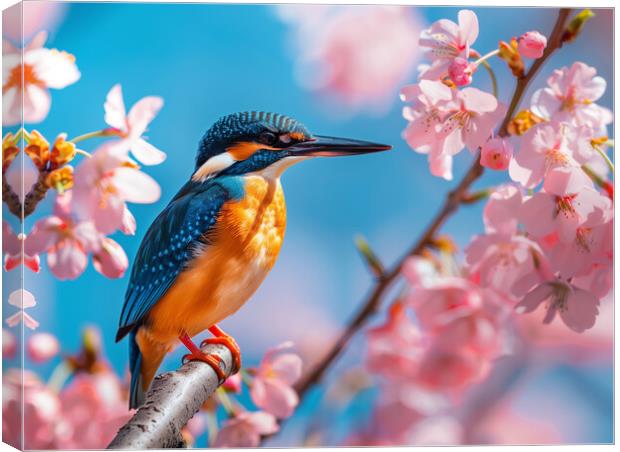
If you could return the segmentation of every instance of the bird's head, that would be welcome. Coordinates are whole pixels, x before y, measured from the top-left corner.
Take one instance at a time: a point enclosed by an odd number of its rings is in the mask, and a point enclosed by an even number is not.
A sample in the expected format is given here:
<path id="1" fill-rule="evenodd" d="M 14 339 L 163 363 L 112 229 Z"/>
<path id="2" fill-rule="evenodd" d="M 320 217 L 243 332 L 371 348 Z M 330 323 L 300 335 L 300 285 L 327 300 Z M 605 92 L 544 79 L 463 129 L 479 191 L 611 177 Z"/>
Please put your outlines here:
<path id="1" fill-rule="evenodd" d="M 226 116 L 217 121 L 207 132 L 201 140 L 196 159 L 196 165 L 193 177 L 194 181 L 202 181 L 217 175 L 239 175 L 266 170 L 278 175 L 287 167 L 296 162 L 316 156 L 340 156 L 361 154 L 389 150 L 391 146 L 363 141 L 323 136 L 313 135 L 298 121 L 280 114 L 261 112 L 242 112 Z"/>

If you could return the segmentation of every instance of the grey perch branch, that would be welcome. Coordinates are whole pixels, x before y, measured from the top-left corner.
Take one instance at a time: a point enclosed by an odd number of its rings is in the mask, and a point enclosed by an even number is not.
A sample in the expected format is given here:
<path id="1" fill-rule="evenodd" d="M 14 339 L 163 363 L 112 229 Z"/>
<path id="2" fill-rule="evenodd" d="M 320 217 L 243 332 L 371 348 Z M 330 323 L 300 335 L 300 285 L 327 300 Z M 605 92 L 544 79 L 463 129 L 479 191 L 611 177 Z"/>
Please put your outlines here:
<path id="1" fill-rule="evenodd" d="M 209 365 L 198 361 L 189 361 L 178 370 L 157 376 L 146 396 L 145 402 L 137 411 L 127 424 L 122 427 L 107 449 L 124 449 L 129 450 L 159 448 L 177 448 L 185 445 L 181 435 L 181 430 L 222 383 Z M 208 345 L 202 348 L 202 352 L 221 357 L 220 365 L 226 376 L 230 375 L 233 365 L 231 353 L 224 345 Z"/>

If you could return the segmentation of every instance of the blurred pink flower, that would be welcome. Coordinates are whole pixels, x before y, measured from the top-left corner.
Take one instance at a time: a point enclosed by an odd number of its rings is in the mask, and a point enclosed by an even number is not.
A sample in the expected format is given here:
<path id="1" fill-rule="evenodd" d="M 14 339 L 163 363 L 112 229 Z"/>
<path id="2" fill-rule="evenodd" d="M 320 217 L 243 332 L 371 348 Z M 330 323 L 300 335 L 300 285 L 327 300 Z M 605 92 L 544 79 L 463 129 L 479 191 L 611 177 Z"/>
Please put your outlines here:
<path id="1" fill-rule="evenodd" d="M 528 233 L 537 238 L 541 238 L 557 231 L 561 242 L 573 242 L 579 228 L 590 228 L 607 222 L 612 214 L 610 199 L 594 189 L 591 182 L 580 169 L 571 170 L 563 168 L 559 168 L 550 172 L 545 180 L 544 191 L 535 194 L 523 203 L 520 219 Z"/>
<path id="2" fill-rule="evenodd" d="M 35 333 L 28 338 L 26 350 L 30 359 L 34 362 L 38 363 L 42 363 L 54 357 L 59 353 L 60 347 L 58 340 L 54 335 L 47 333 Z"/>
<path id="3" fill-rule="evenodd" d="M 484 356 L 471 351 L 460 350 L 456 351 L 439 345 L 435 345 L 425 353 L 421 360 L 418 373 L 416 377 L 416 382 L 426 388 L 431 390 L 451 392 L 457 392 L 463 389 L 467 386 L 482 379 L 487 374 L 490 367 L 490 363 Z"/>
<path id="4" fill-rule="evenodd" d="M 542 34 L 537 31 L 528 31 L 521 36 L 518 41 L 518 50 L 521 55 L 527 58 L 535 59 L 540 58 L 543 54 L 547 44 L 547 38 Z"/>
<path id="5" fill-rule="evenodd" d="M 442 329 L 454 316 L 456 311 L 470 312 L 481 307 L 483 301 L 479 290 L 474 284 L 462 278 L 456 277 L 444 277 L 430 287 L 417 287 L 407 296 L 406 301 L 414 310 L 422 330 L 428 334 L 432 334 Z"/>
<path id="6" fill-rule="evenodd" d="M 411 286 L 416 287 L 428 287 L 433 285 L 439 280 L 440 276 L 435 265 L 431 260 L 417 256 L 411 256 L 405 260 L 401 269 L 401 272 Z"/>
<path id="7" fill-rule="evenodd" d="M 44 218 L 35 223 L 27 241 L 26 251 L 30 254 L 35 254 L 47 252 L 47 263 L 52 273 L 61 280 L 77 278 L 86 268 L 88 261 L 88 253 L 97 252 L 101 250 L 101 242 L 100 237 L 92 222 L 88 221 L 74 222 L 69 211 L 72 190 L 61 195 L 57 196 L 53 215 Z"/>
<path id="8" fill-rule="evenodd" d="M 542 323 L 548 324 L 553 321 L 558 311 L 564 324 L 574 331 L 580 333 L 593 327 L 598 314 L 599 298 L 591 292 L 580 288 L 568 282 L 557 279 L 552 279 L 542 283 L 530 291 L 515 308 L 516 312 L 520 314 L 525 314 L 533 311 L 539 307 L 541 303 L 547 302 L 547 311 Z"/>
<path id="9" fill-rule="evenodd" d="M 2 357 L 7 360 L 15 357 L 17 350 L 17 340 L 14 334 L 7 330 L 3 328 L 2 331 Z"/>
<path id="10" fill-rule="evenodd" d="M 119 428 L 128 421 L 132 413 L 127 410 L 121 381 L 111 370 L 105 370 L 97 373 L 80 373 L 76 375 L 69 385 L 62 390 L 60 397 L 62 413 L 62 428 L 58 436 L 58 449 L 101 449 L 106 447 L 115 436 Z"/>
<path id="11" fill-rule="evenodd" d="M 465 58 L 457 57 L 452 62 L 449 67 L 448 72 L 449 77 L 456 86 L 460 87 L 468 85 L 472 83 L 472 75 L 474 68 Z"/>
<path id="12" fill-rule="evenodd" d="M 486 233 L 491 233 L 512 234 L 516 233 L 519 220 L 519 214 L 523 201 L 522 193 L 518 187 L 512 184 L 505 184 L 499 186 L 489 195 L 489 199 L 484 207 L 483 218 Z"/>
<path id="13" fill-rule="evenodd" d="M 242 377 L 240 372 L 239 372 L 229 377 L 228 377 L 222 385 L 226 389 L 235 393 L 240 393 L 242 389 L 242 384 L 243 382 Z"/>
<path id="14" fill-rule="evenodd" d="M 526 237 L 521 235 L 492 233 L 484 235 L 475 236 L 465 250 L 465 258 L 470 273 L 479 279 L 479 284 L 483 287 L 489 287 L 506 294 L 515 295 L 513 288 L 517 282 L 523 283 L 524 278 L 537 280 L 536 276 L 540 274 L 539 267 L 546 258 L 539 245 Z"/>
<path id="15" fill-rule="evenodd" d="M 426 49 L 426 55 L 431 61 L 430 67 L 424 69 L 420 76 L 425 79 L 440 79 L 448 74 L 448 69 L 456 57 L 467 59 L 469 55 L 470 48 L 477 39 L 479 31 L 478 20 L 476 15 L 473 11 L 467 10 L 460 10 L 458 14 L 458 25 L 447 19 L 441 19 L 431 25 L 431 27 L 422 31 L 419 41 L 419 45 Z"/>
<path id="16" fill-rule="evenodd" d="M 268 413 L 260 411 L 254 412 L 243 411 L 235 415 L 235 417 L 225 421 L 214 442 L 214 447 L 226 447 L 230 448 L 247 447 L 259 447 L 261 435 L 269 435 L 277 432 L 279 428 L 275 417 Z"/>
<path id="17" fill-rule="evenodd" d="M 133 105 L 128 114 L 126 112 L 122 92 L 121 85 L 117 84 L 111 89 L 106 98 L 104 107 L 105 111 L 105 122 L 116 130 L 123 138 L 126 142 L 127 146 L 138 161 L 146 165 L 153 165 L 161 163 L 165 160 L 166 154 L 146 141 L 142 137 L 148 126 L 157 114 L 163 105 L 163 98 L 154 96 L 148 96 L 141 99 Z"/>
<path id="18" fill-rule="evenodd" d="M 40 271 L 40 259 L 38 254 L 28 255 L 22 252 L 22 248 L 27 237 L 21 233 L 18 235 L 15 234 L 8 222 L 2 220 L 3 252 L 5 254 L 4 261 L 4 269 L 8 272 L 20 266 L 23 261 L 23 265 L 36 273 Z"/>
<path id="19" fill-rule="evenodd" d="M 510 163 L 509 172 L 511 179 L 521 184 L 526 188 L 534 188 L 540 183 L 550 170 L 560 167 L 570 167 L 577 168 L 587 161 L 582 157 L 583 152 L 574 152 L 582 146 L 582 140 L 578 139 L 576 130 L 570 128 L 567 124 L 553 122 L 538 125 L 529 130 L 523 138 L 519 151 Z M 588 139 L 587 145 L 591 147 Z"/>
<path id="20" fill-rule="evenodd" d="M 368 330 L 367 335 L 368 346 L 366 365 L 371 372 L 393 378 L 407 378 L 415 374 L 420 358 L 422 343 L 422 337 L 418 329 L 408 316 L 404 306 L 400 303 L 395 303 L 390 308 L 386 323 Z"/>
<path id="21" fill-rule="evenodd" d="M 80 218 L 93 221 L 97 230 L 104 234 L 109 234 L 120 228 L 127 228 L 126 202 L 143 203 L 152 203 L 159 199 L 161 190 L 156 181 L 146 174 L 140 171 L 128 158 L 126 145 L 121 141 L 110 141 L 101 146 L 89 159 L 84 159 L 76 169 L 74 178 L 73 201 L 74 208 Z"/>
<path id="22" fill-rule="evenodd" d="M 250 392 L 251 397 L 256 406 L 280 419 L 290 417 L 299 402 L 297 394 L 291 386 L 301 377 L 302 363 L 301 358 L 288 350 L 293 346 L 289 341 L 267 351 L 258 369 L 256 370 Z"/>
<path id="23" fill-rule="evenodd" d="M 59 448 L 54 438 L 60 415 L 60 403 L 57 395 L 45 387 L 35 374 L 27 370 L 9 369 L 7 373 L 3 375 L 2 388 L 2 437 L 3 441 L 18 449 L 40 450 L 45 449 L 54 449 Z"/>
<path id="24" fill-rule="evenodd" d="M 487 168 L 500 171 L 507 170 L 513 155 L 513 146 L 508 139 L 499 138 L 492 138 L 483 144 L 481 149 L 480 164 Z"/>
<path id="25" fill-rule="evenodd" d="M 128 258 L 122 247 L 115 241 L 107 237 L 101 237 L 100 246 L 99 250 L 94 252 L 93 257 L 93 265 L 96 270 L 103 275 L 109 278 L 122 278 L 128 267 Z"/>
<path id="26" fill-rule="evenodd" d="M 24 49 L 23 56 L 21 52 L 3 40 L 3 64 L 2 72 L 3 98 L 3 126 L 20 124 L 22 120 L 27 123 L 34 123 L 41 122 L 48 114 L 51 104 L 51 98 L 48 88 L 61 89 L 76 82 L 80 77 L 80 73 L 75 64 L 74 56 L 65 52 L 43 47 L 47 38 L 46 32 L 39 32 Z"/>
<path id="27" fill-rule="evenodd" d="M 548 86 L 537 90 L 532 97 L 531 109 L 535 114 L 548 120 L 552 119 L 556 121 L 566 121 L 578 126 L 585 125 L 602 132 L 606 127 L 613 119 L 612 112 L 606 108 L 600 106 L 595 103 L 603 94 L 606 88 L 606 80 L 596 74 L 596 69 L 581 62 L 575 62 L 570 68 L 566 67 L 556 69 L 547 81 Z M 601 132 L 600 135 L 607 135 Z"/>
<path id="28" fill-rule="evenodd" d="M 25 326 L 33 330 L 39 327 L 39 323 L 27 313 L 23 310 L 36 306 L 36 301 L 34 295 L 26 290 L 21 289 L 14 291 L 9 295 L 8 302 L 11 305 L 20 309 L 18 312 L 8 317 L 5 321 L 9 327 L 14 327 L 23 321 Z"/>
<path id="29" fill-rule="evenodd" d="M 417 14 L 409 8 L 396 6 L 370 5 L 340 8 L 334 7 L 322 14 L 318 24 L 322 32 L 317 34 L 314 28 L 309 30 L 298 24 L 299 35 L 297 53 L 300 65 L 298 72 L 302 77 L 301 82 L 311 88 L 326 94 L 329 100 L 334 94 L 339 97 L 340 103 L 354 109 L 366 106 L 383 109 L 390 105 L 394 93 L 413 70 L 419 53 L 416 41 L 420 29 Z"/>
<path id="30" fill-rule="evenodd" d="M 42 30 L 53 32 L 62 20 L 69 6 L 61 2 L 51 2 L 35 1 L 22 4 L 22 9 L 5 9 L 5 15 L 9 17 L 3 17 L 3 36 L 15 42 L 19 42 L 23 39 L 27 41 L 34 35 Z"/>

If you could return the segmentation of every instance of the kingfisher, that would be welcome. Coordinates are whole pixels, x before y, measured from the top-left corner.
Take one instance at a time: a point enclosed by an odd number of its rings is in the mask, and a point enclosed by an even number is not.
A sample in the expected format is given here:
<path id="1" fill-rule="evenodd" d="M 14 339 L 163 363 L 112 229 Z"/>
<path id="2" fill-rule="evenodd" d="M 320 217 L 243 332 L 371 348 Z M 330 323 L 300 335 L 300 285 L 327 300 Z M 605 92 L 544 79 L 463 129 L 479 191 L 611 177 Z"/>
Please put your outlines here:
<path id="1" fill-rule="evenodd" d="M 280 176 L 291 165 L 314 157 L 345 156 L 389 150 L 392 146 L 357 140 L 313 135 L 299 121 L 280 114 L 253 111 L 237 113 L 222 117 L 207 131 L 199 143 L 193 174 L 153 222 L 144 236 L 134 261 L 116 336 L 117 342 L 129 335 L 129 366 L 131 374 L 129 408 L 136 408 L 144 402 L 144 397 L 164 357 L 181 342 L 189 351 L 184 360 L 200 360 L 211 366 L 222 381 L 224 377 L 218 357 L 201 352 L 201 347 L 208 343 L 222 344 L 230 349 L 234 364 L 233 373 L 241 367 L 241 353 L 235 340 L 216 325 L 240 309 L 262 283 L 277 259 L 284 237 L 286 221 L 286 207 Z M 206 330 L 213 335 L 198 347 L 191 338 Z"/>

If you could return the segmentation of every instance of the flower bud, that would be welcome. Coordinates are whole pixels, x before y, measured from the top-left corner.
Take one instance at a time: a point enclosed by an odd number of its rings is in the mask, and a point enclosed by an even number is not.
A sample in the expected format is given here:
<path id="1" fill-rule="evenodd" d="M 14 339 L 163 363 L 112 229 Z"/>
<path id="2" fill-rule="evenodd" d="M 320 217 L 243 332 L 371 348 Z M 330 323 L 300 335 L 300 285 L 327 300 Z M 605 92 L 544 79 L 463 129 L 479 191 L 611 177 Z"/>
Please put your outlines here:
<path id="1" fill-rule="evenodd" d="M 40 363 L 47 361 L 57 355 L 59 351 L 59 343 L 55 336 L 48 333 L 35 333 L 28 339 L 27 346 L 27 352 L 30 359 L 35 362 Z"/>
<path id="2" fill-rule="evenodd" d="M 38 131 L 34 130 L 29 133 L 25 133 L 26 146 L 24 151 L 30 158 L 34 164 L 39 170 L 46 170 L 49 161 L 50 155 L 49 143 Z"/>
<path id="3" fill-rule="evenodd" d="M 506 62 L 515 77 L 522 77 L 524 74 L 524 65 L 520 55 L 518 51 L 518 43 L 516 39 L 512 38 L 509 44 L 504 41 L 500 41 L 499 46 L 499 52 L 498 56 Z"/>
<path id="4" fill-rule="evenodd" d="M 75 144 L 69 141 L 66 141 L 67 133 L 63 133 L 57 136 L 50 154 L 51 169 L 55 169 L 60 167 L 66 164 L 71 161 L 75 157 L 76 153 L 76 149 Z"/>
<path id="5" fill-rule="evenodd" d="M 586 22 L 596 15 L 589 9 L 584 9 L 573 18 L 567 27 L 562 37 L 562 42 L 570 43 L 576 39 L 576 38 L 581 32 Z"/>
<path id="6" fill-rule="evenodd" d="M 45 180 L 45 184 L 50 188 L 56 189 L 61 194 L 65 191 L 73 187 L 74 182 L 73 175 L 73 168 L 70 166 L 66 166 L 54 170 L 48 174 Z"/>
<path id="7" fill-rule="evenodd" d="M 471 84 L 472 80 L 472 67 L 466 59 L 460 57 L 456 57 L 451 63 L 448 70 L 449 76 L 456 86 L 465 86 Z"/>
<path id="8" fill-rule="evenodd" d="M 481 151 L 480 164 L 487 168 L 495 170 L 507 170 L 513 154 L 513 146 L 508 140 L 501 138 L 491 138 L 482 146 Z"/>
<path id="9" fill-rule="evenodd" d="M 528 31 L 519 38 L 518 45 L 518 50 L 521 55 L 527 58 L 534 59 L 540 58 L 543 54 L 547 44 L 547 40 L 546 37 L 537 31 Z"/>
<path id="10" fill-rule="evenodd" d="M 2 173 L 4 174 L 13 161 L 19 153 L 19 148 L 17 145 L 18 137 L 9 132 L 4 136 L 2 143 Z"/>

